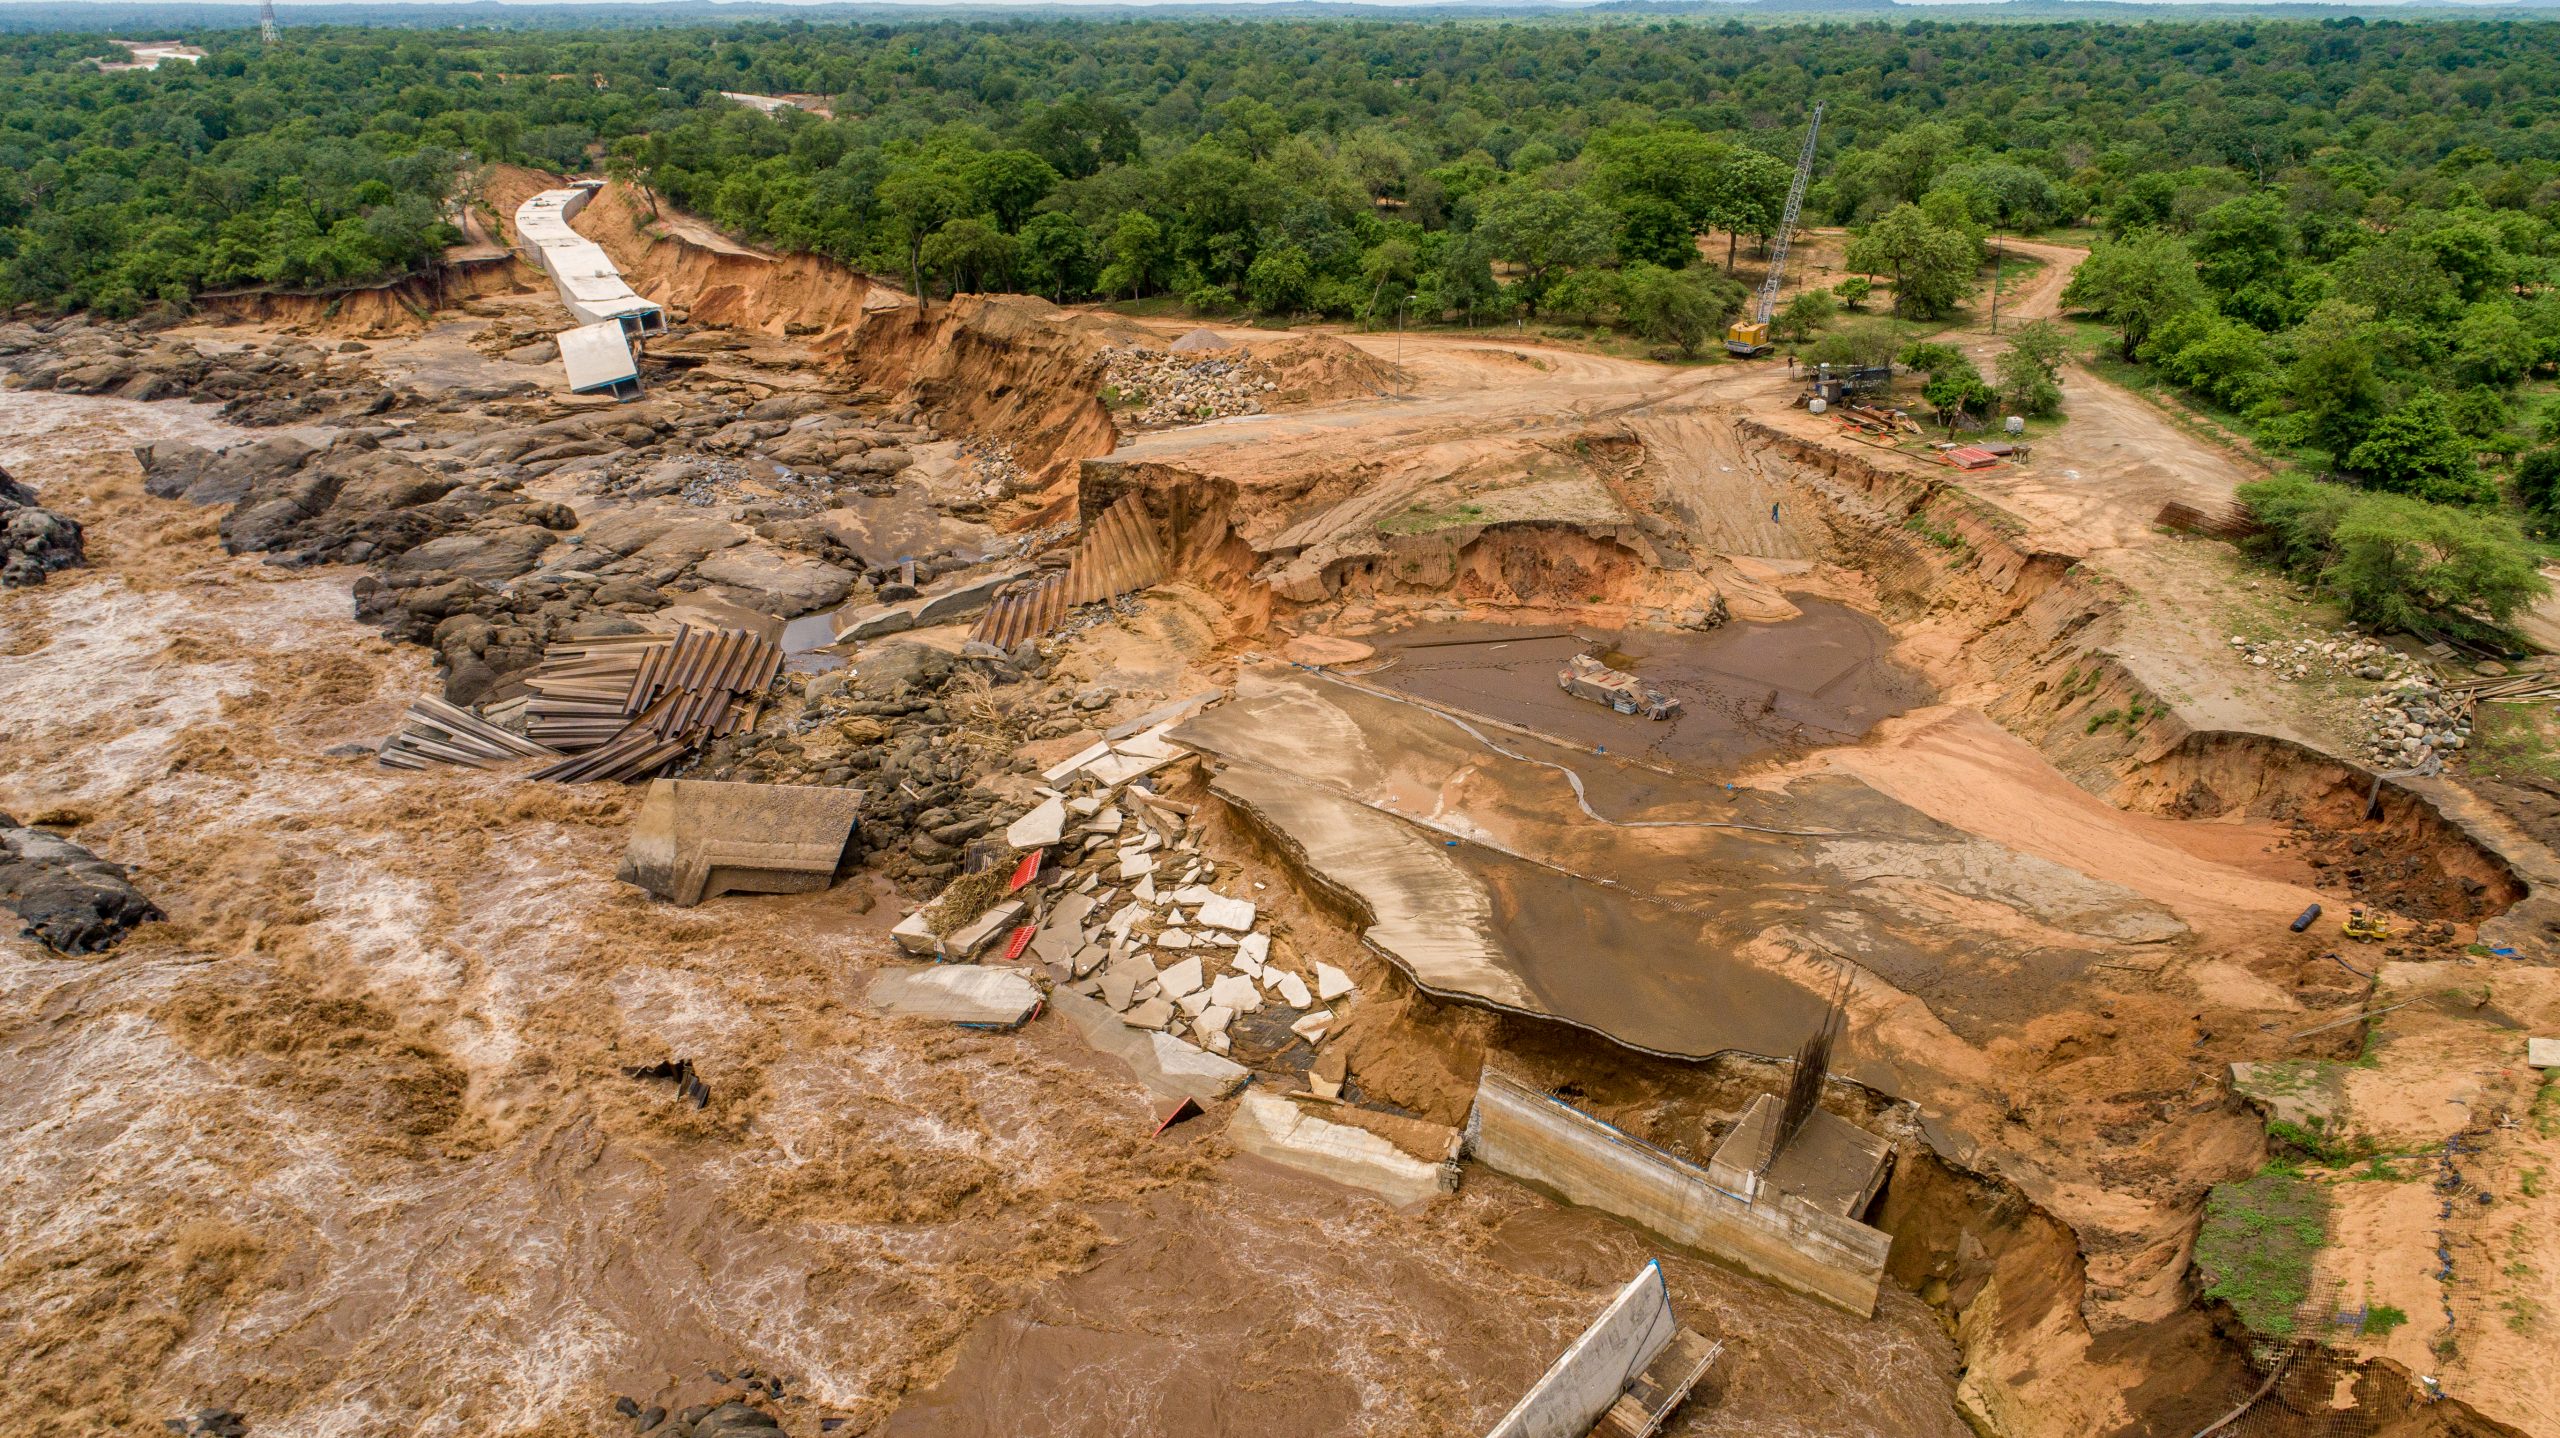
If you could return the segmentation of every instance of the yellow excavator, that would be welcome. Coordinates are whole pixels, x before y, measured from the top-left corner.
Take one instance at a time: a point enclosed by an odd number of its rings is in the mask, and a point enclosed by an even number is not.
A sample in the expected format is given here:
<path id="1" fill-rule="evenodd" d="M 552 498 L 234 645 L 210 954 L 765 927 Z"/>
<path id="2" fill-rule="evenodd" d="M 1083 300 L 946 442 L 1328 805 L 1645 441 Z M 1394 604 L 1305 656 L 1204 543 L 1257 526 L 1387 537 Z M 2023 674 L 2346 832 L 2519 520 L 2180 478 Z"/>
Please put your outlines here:
<path id="1" fill-rule="evenodd" d="M 2390 939 L 2392 932 L 2388 917 L 2378 913 L 2369 913 L 2361 908 L 2353 908 L 2342 924 L 2342 930 L 2348 939 L 2360 942 L 2376 942 Z"/>
<path id="2" fill-rule="evenodd" d="M 1770 348 L 1769 335 L 1791 237 L 1798 220 L 1814 157 L 1823 106 L 1817 102 L 1800 154 L 1781 222 L 1771 242 L 1771 258 L 1764 281 L 1749 316 L 1730 325 L 1725 341 L 1729 352 L 1740 357 L 1757 356 Z"/>

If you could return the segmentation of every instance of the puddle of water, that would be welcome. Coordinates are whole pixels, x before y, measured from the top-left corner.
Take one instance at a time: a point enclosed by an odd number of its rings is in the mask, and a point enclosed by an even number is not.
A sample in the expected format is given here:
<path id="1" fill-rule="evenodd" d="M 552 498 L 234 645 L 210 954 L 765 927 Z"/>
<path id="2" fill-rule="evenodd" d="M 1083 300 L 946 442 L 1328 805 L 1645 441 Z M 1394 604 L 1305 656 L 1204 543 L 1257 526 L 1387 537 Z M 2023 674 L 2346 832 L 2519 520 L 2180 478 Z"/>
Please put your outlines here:
<path id="1" fill-rule="evenodd" d="M 1552 626 L 1507 626 L 1469 621 L 1420 625 L 1381 636 L 1372 641 L 1395 662 L 1369 675 L 1371 682 L 1619 755 L 1724 771 L 1772 753 L 1854 743 L 1882 720 L 1934 701 L 1927 682 L 1889 658 L 1894 638 L 1878 621 L 1840 604 L 1796 596 L 1801 615 L 1780 622 L 1738 622 L 1704 633 L 1565 631 Z M 1683 700 L 1683 711 L 1667 721 L 1624 715 L 1563 692 L 1557 672 L 1573 655 L 1597 650 L 1611 666 L 1626 669 Z"/>

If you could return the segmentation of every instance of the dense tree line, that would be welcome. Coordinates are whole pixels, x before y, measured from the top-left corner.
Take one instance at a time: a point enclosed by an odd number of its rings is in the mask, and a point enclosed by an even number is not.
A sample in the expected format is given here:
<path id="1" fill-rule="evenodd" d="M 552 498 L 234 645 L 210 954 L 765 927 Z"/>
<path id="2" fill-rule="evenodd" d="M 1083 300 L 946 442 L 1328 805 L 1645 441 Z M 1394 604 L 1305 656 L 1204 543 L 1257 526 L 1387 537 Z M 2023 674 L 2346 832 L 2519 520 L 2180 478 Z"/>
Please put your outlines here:
<path id="1" fill-rule="evenodd" d="M 2319 307 L 2248 259 L 2263 242 L 2316 269 L 2363 248 L 2369 211 L 2436 231 L 2432 216 L 2473 213 L 2503 256 L 2540 254 L 2560 157 L 2560 30 L 2530 22 L 1961 26 L 1924 22 L 1761 29 L 1698 23 L 1273 23 L 1185 20 L 1009 21 L 559 33 L 300 31 L 273 53 L 243 34 L 217 35 L 202 66 L 101 75 L 87 62 L 112 48 L 92 37 L 49 35 L 0 40 L 0 298 L 126 311 L 243 281 L 325 285 L 421 265 L 444 240 L 442 203 L 475 159 L 619 172 L 754 239 L 895 273 L 931 287 L 1020 287 L 1064 298 L 1174 294 L 1201 305 L 1340 315 L 1554 313 L 1575 321 L 1635 317 L 1675 342 L 1719 321 L 1740 295 L 1713 273 L 1774 227 L 1799 129 L 1817 96 L 1830 105 L 1811 217 L 1861 227 L 1856 263 L 1890 280 L 1905 313 L 1942 314 L 1965 295 L 1986 229 L 2037 230 L 2101 210 L 2113 231 L 2190 243 L 2225 318 L 2273 337 Z M 2511 367 L 2474 265 L 2423 323 L 2471 326 L 2470 364 Z M 835 115 L 761 114 L 720 99 L 721 90 L 825 96 Z M 2252 238 L 2233 199 L 2283 210 L 2284 235 Z M 2356 263 L 2380 287 L 2418 236 Z"/>

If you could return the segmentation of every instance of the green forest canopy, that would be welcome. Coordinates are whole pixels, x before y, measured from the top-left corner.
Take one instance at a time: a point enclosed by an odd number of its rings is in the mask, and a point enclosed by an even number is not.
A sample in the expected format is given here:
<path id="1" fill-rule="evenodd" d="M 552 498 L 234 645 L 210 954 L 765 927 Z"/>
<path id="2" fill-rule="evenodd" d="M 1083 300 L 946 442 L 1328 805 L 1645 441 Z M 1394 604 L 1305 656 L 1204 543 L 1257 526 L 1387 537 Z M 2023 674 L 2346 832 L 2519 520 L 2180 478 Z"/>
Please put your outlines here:
<path id="1" fill-rule="evenodd" d="M 202 66 L 103 75 L 86 62 L 112 48 L 96 36 L 40 35 L 0 39 L 0 298 L 120 312 L 238 283 L 329 284 L 399 273 L 433 255 L 444 197 L 474 159 L 593 171 L 608 157 L 670 199 L 758 240 L 899 274 L 924 263 L 945 283 L 1010 284 L 1058 295 L 1215 291 L 1342 312 L 1392 291 L 1447 310 L 1493 306 L 1488 259 L 1528 268 L 1527 305 L 1580 269 L 1688 263 L 1687 234 L 1710 227 L 1765 234 L 1812 100 L 1830 102 L 1814 217 L 1858 224 L 1939 195 L 1935 218 L 2032 230 L 2139 197 L 2157 224 L 2187 224 L 2212 200 L 2261 191 L 2347 224 L 2370 205 L 2502 215 L 2501 242 L 2539 255 L 2560 170 L 2560 27 L 2530 22 L 1950 25 L 1924 21 L 1771 29 L 1696 23 L 1539 24 L 1070 19 L 568 33 L 301 31 L 272 53 L 243 32 L 218 33 Z M 718 99 L 720 90 L 829 96 L 838 116 L 762 115 Z"/>

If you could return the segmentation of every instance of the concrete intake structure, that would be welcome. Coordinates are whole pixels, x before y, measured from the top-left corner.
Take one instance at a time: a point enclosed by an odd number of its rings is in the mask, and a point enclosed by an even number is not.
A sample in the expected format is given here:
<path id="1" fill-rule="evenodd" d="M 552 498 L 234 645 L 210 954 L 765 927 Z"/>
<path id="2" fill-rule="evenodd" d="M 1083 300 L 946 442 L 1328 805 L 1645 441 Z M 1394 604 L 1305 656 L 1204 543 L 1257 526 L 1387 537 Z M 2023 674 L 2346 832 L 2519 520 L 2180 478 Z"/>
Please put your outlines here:
<path id="1" fill-rule="evenodd" d="M 553 280 L 563 302 L 584 326 L 610 321 L 619 323 L 627 336 L 633 339 L 666 332 L 667 322 L 662 308 L 631 290 L 604 249 L 572 230 L 570 223 L 601 186 L 595 182 L 583 182 L 566 188 L 542 191 L 519 206 L 514 220 L 518 238 L 532 249 L 534 259 Z"/>
<path id="2" fill-rule="evenodd" d="M 1726 1191 L 1703 1169 L 1591 1117 L 1505 1074 L 1486 1070 L 1465 1130 L 1469 1151 L 1480 1163 L 1577 1203 L 1618 1216 L 1664 1238 L 1866 1317 L 1873 1315 L 1891 1242 L 1889 1234 L 1764 1186 L 1756 1198 Z"/>

